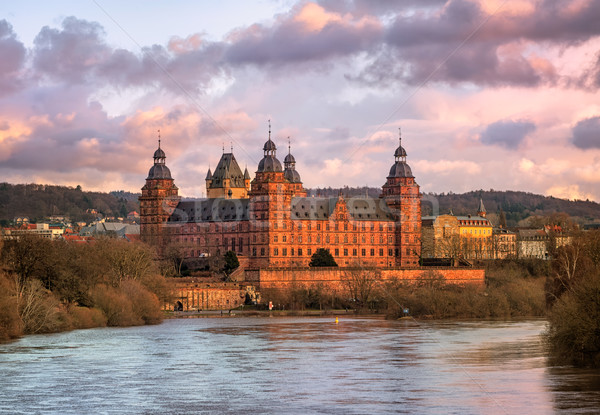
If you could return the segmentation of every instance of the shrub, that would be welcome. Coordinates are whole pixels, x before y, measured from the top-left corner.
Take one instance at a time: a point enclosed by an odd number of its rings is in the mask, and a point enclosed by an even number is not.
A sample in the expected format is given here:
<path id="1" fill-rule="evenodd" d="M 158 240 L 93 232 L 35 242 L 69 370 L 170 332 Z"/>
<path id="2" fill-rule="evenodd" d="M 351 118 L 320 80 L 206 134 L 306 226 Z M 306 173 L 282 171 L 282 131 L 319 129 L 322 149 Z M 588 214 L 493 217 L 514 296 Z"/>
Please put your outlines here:
<path id="1" fill-rule="evenodd" d="M 584 278 L 556 301 L 550 314 L 548 331 L 547 335 L 553 359 L 560 363 L 567 363 L 582 366 L 600 367 L 600 274 L 596 272 Z"/>

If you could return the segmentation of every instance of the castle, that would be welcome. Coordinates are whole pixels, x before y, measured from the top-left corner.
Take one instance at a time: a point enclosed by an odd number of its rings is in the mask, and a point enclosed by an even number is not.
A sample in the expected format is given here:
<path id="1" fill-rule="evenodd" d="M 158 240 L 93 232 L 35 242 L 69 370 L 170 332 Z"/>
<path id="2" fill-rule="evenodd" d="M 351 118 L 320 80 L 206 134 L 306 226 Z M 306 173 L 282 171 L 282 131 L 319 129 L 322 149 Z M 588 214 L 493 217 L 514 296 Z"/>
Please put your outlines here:
<path id="1" fill-rule="evenodd" d="M 394 154 L 394 160 L 379 198 L 360 197 L 346 198 L 341 194 L 336 198 L 308 197 L 296 167 L 296 160 L 289 149 L 282 165 L 277 156 L 277 148 L 269 130 L 268 138 L 263 147 L 263 157 L 259 162 L 253 181 L 247 169 L 242 173 L 233 153 L 223 153 L 214 173 L 209 169 L 205 179 L 208 198 L 197 201 L 182 201 L 165 160 L 166 156 L 159 144 L 154 154 L 154 163 L 150 170 L 140 197 L 141 239 L 151 244 L 160 245 L 176 242 L 183 247 L 186 257 L 207 257 L 234 251 L 249 269 L 307 267 L 313 254 L 321 247 L 329 250 L 339 267 L 370 266 L 381 268 L 417 267 L 421 253 L 421 196 L 418 185 L 406 160 L 407 154 L 399 139 L 399 145 Z"/>

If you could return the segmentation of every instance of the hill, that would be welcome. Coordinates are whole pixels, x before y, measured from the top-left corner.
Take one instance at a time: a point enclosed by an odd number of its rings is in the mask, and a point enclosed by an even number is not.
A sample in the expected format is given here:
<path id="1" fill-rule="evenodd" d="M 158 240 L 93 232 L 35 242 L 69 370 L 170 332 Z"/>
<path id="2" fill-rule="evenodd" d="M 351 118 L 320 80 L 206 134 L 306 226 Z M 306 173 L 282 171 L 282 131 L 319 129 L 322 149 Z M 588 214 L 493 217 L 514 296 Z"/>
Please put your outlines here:
<path id="1" fill-rule="evenodd" d="M 4 226 L 16 216 L 27 216 L 32 221 L 40 221 L 52 215 L 68 216 L 72 221 L 90 221 L 96 217 L 92 214 L 85 212 L 89 209 L 94 209 L 104 216 L 124 217 L 132 210 L 139 211 L 138 194 L 122 191 L 117 191 L 108 193 L 83 191 L 80 186 L 74 187 L 33 184 L 16 184 L 0 183 L 0 221 Z M 524 192 L 510 191 L 479 190 L 461 194 L 447 193 L 427 193 L 423 195 L 423 215 L 452 212 L 457 215 L 475 214 L 481 197 L 491 220 L 495 221 L 500 210 L 504 211 L 508 226 L 525 225 L 530 216 L 547 216 L 559 212 L 565 213 L 581 224 L 595 222 L 600 222 L 600 204 L 592 201 L 572 201 Z M 355 187 L 333 188 L 323 188 L 307 189 L 308 196 L 337 197 L 340 193 L 347 197 L 376 197 L 381 193 L 381 188 L 367 187 Z"/>
<path id="2" fill-rule="evenodd" d="M 459 194 L 455 194 L 451 192 L 438 194 L 432 193 L 424 193 L 423 198 L 422 211 L 423 215 L 451 213 L 458 215 L 475 214 L 481 198 L 492 221 L 496 224 L 495 220 L 500 211 L 504 211 L 509 227 L 526 225 L 527 219 L 532 216 L 547 216 L 557 213 L 566 213 L 576 222 L 580 224 L 595 222 L 600 222 L 600 204 L 589 200 L 583 201 L 579 200 L 573 201 L 518 191 L 509 191 L 480 190 Z M 377 197 L 381 192 L 380 188 L 367 187 L 324 188 L 308 189 L 309 196 L 337 197 L 340 193 L 347 197 L 362 197 L 366 195 Z"/>
<path id="3" fill-rule="evenodd" d="M 50 216 L 55 215 L 66 216 L 72 221 L 89 221 L 94 219 L 96 215 L 85 212 L 89 209 L 94 209 L 104 216 L 124 217 L 132 210 L 139 211 L 139 205 L 137 201 L 137 195 L 127 192 L 119 192 L 107 193 L 83 191 L 80 186 L 74 187 L 33 184 L 16 184 L 0 183 L 0 221 L 4 226 L 16 216 L 26 216 L 33 222 L 41 221 Z"/>

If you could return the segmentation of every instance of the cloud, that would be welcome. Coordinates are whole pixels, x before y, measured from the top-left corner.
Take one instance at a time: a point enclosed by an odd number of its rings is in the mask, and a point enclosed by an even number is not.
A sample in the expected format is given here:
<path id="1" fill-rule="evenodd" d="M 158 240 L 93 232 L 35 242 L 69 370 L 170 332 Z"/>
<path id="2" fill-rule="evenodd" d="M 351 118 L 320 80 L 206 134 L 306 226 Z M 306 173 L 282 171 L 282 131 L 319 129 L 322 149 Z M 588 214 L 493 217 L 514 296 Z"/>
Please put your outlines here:
<path id="1" fill-rule="evenodd" d="M 4 95 L 12 92 L 20 88 L 22 83 L 19 78 L 19 74 L 25 62 L 26 50 L 23 44 L 17 40 L 12 26 L 4 18 L 0 23 L 0 95 Z"/>
<path id="2" fill-rule="evenodd" d="M 585 149 L 600 148 L 600 116 L 585 119 L 578 122 L 572 130 L 572 141 L 575 146 L 581 149 Z"/>
<path id="3" fill-rule="evenodd" d="M 426 81 L 445 83 L 468 83 L 478 85 L 504 86 L 509 85 L 534 87 L 540 85 L 554 85 L 562 78 L 564 83 L 578 78 L 573 74 L 559 74 L 555 63 L 530 48 L 534 42 L 544 42 L 547 46 L 572 47 L 600 34 L 600 26 L 596 23 L 600 18 L 600 3 L 591 1 L 581 1 L 578 6 L 565 10 L 554 1 L 548 0 L 534 3 L 528 8 L 517 9 L 508 7 L 493 8 L 484 10 L 479 2 L 464 0 L 450 0 L 435 13 L 418 12 L 410 14 L 397 13 L 391 25 L 387 26 L 385 32 L 385 45 L 375 53 L 370 53 L 371 63 L 350 78 L 371 85 L 398 82 L 416 86 Z"/>
<path id="4" fill-rule="evenodd" d="M 487 126 L 480 136 L 480 140 L 483 144 L 490 145 L 498 145 L 510 149 L 517 149 L 527 135 L 535 131 L 536 127 L 534 123 L 524 120 L 520 120 L 514 121 L 508 120 L 506 121 L 498 121 Z"/>
<path id="5" fill-rule="evenodd" d="M 244 29 L 237 30 L 229 35 L 229 44 L 224 58 L 232 65 L 250 64 L 262 66 L 271 65 L 277 66 L 326 60 L 336 57 L 352 55 L 373 48 L 381 39 L 383 27 L 377 18 L 366 16 L 356 19 L 350 14 L 341 14 L 329 12 L 319 5 L 309 2 L 293 8 L 290 13 L 279 16 L 274 25 L 270 26 L 256 24 Z"/>

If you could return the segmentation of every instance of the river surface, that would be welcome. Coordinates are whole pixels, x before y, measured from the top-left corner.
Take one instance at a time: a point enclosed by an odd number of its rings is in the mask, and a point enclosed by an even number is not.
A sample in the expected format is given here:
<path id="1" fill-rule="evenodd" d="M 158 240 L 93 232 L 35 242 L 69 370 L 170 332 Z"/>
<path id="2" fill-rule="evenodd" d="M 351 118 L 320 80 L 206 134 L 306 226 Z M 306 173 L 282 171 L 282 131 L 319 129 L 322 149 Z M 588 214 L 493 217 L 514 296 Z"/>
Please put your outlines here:
<path id="1" fill-rule="evenodd" d="M 51 413 L 64 414 L 193 414 L 197 413 L 336 414 L 371 414 L 386 413 L 431 414 L 586 414 L 600 413 L 600 372 L 548 365 L 540 335 L 547 325 L 542 320 L 515 322 L 417 322 L 409 320 L 393 321 L 342 316 L 337 324 L 333 317 L 235 317 L 168 320 L 158 326 L 90 329 L 57 334 L 28 336 L 16 342 L 0 345 L 0 413 L 13 414 Z"/>

